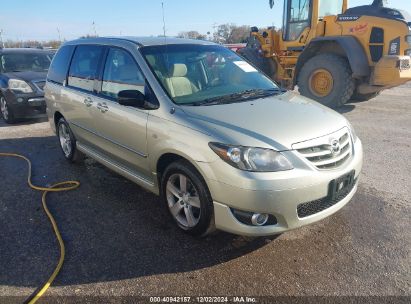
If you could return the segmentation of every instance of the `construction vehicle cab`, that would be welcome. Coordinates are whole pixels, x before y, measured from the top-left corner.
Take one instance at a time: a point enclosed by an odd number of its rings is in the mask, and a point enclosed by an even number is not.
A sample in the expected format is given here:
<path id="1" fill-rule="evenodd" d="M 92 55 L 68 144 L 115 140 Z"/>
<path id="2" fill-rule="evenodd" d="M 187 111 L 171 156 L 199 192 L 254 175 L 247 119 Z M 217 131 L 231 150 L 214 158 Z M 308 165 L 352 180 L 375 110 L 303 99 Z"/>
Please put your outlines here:
<path id="1" fill-rule="evenodd" d="M 376 0 L 370 5 L 348 8 L 348 0 L 284 0 L 284 8 L 282 29 L 269 28 L 261 31 L 253 27 L 247 47 L 238 51 L 241 55 L 283 86 L 292 89 L 297 85 L 301 94 L 316 100 L 330 107 L 338 107 L 353 99 L 366 100 L 375 96 L 383 90 L 403 84 L 411 80 L 410 56 L 411 52 L 411 18 L 408 13 L 395 9 L 384 7 L 382 0 Z M 275 7 L 274 1 L 270 0 L 270 7 Z"/>

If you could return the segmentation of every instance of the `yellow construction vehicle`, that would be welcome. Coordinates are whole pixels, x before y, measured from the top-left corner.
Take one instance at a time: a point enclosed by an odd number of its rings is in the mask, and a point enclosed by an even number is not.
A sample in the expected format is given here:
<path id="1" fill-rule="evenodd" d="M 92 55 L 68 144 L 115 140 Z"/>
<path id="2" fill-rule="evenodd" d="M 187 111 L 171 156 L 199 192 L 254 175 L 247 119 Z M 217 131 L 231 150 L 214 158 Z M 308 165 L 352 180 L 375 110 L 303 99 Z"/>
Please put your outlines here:
<path id="1" fill-rule="evenodd" d="M 384 7 L 383 0 L 375 0 L 372 4 L 348 9 L 348 0 L 284 0 L 284 12 L 282 29 L 269 28 L 259 31 L 257 27 L 252 28 L 251 35 L 246 48 L 239 50 L 241 55 L 283 86 L 292 89 L 297 85 L 301 94 L 316 100 L 324 105 L 335 108 L 343 105 L 352 99 L 365 100 L 372 98 L 385 89 L 401 85 L 411 80 L 410 58 L 411 54 L 411 16 L 405 11 Z M 270 0 L 270 7 L 274 7 L 274 0 Z"/>

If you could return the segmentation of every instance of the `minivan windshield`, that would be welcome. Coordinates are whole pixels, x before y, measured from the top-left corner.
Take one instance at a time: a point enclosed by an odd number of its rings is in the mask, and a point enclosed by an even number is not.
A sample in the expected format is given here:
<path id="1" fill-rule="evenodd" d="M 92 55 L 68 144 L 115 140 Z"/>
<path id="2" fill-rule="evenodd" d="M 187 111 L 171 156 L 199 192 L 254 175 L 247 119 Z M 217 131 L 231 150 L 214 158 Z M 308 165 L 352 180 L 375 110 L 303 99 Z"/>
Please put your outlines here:
<path id="1" fill-rule="evenodd" d="M 27 71 L 33 71 L 38 72 L 47 71 L 51 63 L 52 58 L 52 54 L 42 53 L 35 53 L 18 52 L 14 53 L 6 53 L 1 55 L 0 62 L 0 69 L 2 73 L 18 72 Z"/>
<path id="2" fill-rule="evenodd" d="M 217 45 L 173 44 L 175 45 L 148 46 L 140 49 L 151 69 L 170 97 L 176 104 L 185 105 L 211 105 L 225 103 L 232 103 L 274 95 L 282 92 L 277 85 L 262 73 L 258 71 L 234 52 L 224 47 Z"/>

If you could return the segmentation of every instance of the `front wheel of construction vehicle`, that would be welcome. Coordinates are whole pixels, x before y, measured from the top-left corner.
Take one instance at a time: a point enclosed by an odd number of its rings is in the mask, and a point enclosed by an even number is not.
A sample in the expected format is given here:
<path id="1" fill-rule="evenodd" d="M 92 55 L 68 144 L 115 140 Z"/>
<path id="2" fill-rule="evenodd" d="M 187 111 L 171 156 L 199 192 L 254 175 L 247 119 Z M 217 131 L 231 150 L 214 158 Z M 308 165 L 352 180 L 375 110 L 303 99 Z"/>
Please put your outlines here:
<path id="1" fill-rule="evenodd" d="M 314 57 L 304 64 L 298 76 L 298 84 L 300 94 L 315 100 L 324 105 L 333 108 L 337 108 L 342 106 L 348 102 L 352 96 L 355 88 L 355 84 L 350 66 L 348 62 L 345 58 L 332 54 L 322 54 Z"/>

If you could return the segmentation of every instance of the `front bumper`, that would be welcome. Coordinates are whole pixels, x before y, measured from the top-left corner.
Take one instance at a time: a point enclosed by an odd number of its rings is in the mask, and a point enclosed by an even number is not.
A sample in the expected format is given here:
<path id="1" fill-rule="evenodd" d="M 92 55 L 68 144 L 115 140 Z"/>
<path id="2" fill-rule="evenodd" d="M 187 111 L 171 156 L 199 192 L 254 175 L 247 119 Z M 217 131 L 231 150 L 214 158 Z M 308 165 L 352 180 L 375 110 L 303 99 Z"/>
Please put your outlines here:
<path id="1" fill-rule="evenodd" d="M 245 174 L 239 177 L 239 170 L 230 168 L 218 161 L 212 164 L 198 163 L 200 169 L 205 176 L 210 177 L 206 180 L 214 201 L 215 223 L 217 229 L 240 235 L 257 236 L 275 235 L 319 221 L 335 213 L 347 204 L 352 198 L 357 190 L 359 177 L 362 168 L 363 154 L 361 141 L 358 139 L 354 146 L 355 153 L 347 163 L 338 169 L 323 171 L 304 168 L 297 168 L 290 171 L 274 173 Z M 330 182 L 348 173 L 354 170 L 356 183 L 350 192 L 339 201 L 330 207 L 312 215 L 302 218 L 298 216 L 297 208 L 301 204 L 327 198 Z M 243 224 L 233 215 L 231 208 L 238 210 L 256 213 L 262 213 L 274 215 L 278 224 L 260 227 Z M 236 184 L 218 181 L 212 177 L 220 175 L 224 170 L 224 177 L 233 174 L 232 179 Z"/>
<path id="2" fill-rule="evenodd" d="M 15 93 L 8 89 L 4 94 L 4 95 L 9 107 L 13 114 L 15 118 L 34 118 L 47 117 L 46 110 L 46 105 L 44 97 L 44 93 L 37 92 L 25 94 L 21 94 Z"/>

